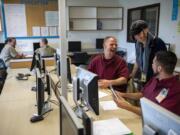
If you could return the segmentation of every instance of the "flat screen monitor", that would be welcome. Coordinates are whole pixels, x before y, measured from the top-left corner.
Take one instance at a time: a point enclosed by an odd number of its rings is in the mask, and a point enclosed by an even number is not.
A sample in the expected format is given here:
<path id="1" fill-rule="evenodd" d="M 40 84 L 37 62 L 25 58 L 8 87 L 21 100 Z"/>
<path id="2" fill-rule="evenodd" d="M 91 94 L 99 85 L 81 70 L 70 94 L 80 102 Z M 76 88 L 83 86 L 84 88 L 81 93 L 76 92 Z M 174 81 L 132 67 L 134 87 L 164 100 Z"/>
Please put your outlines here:
<path id="1" fill-rule="evenodd" d="M 71 52 L 81 52 L 81 41 L 69 41 L 68 44 L 68 51 Z"/>
<path id="2" fill-rule="evenodd" d="M 99 38 L 97 39 L 96 40 L 96 49 L 103 49 L 103 45 L 104 39 L 103 38 Z"/>
<path id="3" fill-rule="evenodd" d="M 146 98 L 142 98 L 141 100 L 141 104 L 143 119 L 143 135 L 180 135 L 180 117 L 155 103 L 151 101 Z"/>
<path id="4" fill-rule="evenodd" d="M 40 43 L 39 42 L 35 42 L 33 43 L 33 47 L 34 53 L 36 50 L 36 49 L 40 48 Z"/>
<path id="5" fill-rule="evenodd" d="M 71 83 L 72 83 L 71 71 L 70 64 L 70 58 L 67 57 L 67 78 L 70 84 Z M 56 60 L 56 65 L 57 67 L 56 66 L 57 71 L 57 75 L 60 76 L 61 76 L 61 67 L 60 56 L 57 55 L 56 58 L 57 62 Z"/>
<path id="6" fill-rule="evenodd" d="M 40 73 L 39 69 L 36 69 L 36 84 L 37 92 L 36 90 L 37 104 L 37 113 L 39 116 L 43 115 L 43 111 L 44 101 L 44 92 L 45 88 L 43 80 Z"/>
<path id="7" fill-rule="evenodd" d="M 77 76 L 76 76 L 79 80 L 79 86 L 82 92 L 82 98 L 84 102 L 84 103 L 90 110 L 94 111 L 96 115 L 99 115 L 99 106 L 98 89 L 98 76 L 95 74 L 91 72 L 80 67 L 78 67 L 77 70 Z"/>
<path id="8" fill-rule="evenodd" d="M 62 96 L 60 96 L 60 135 L 84 135 L 84 127 L 82 123 L 76 115 L 69 104 L 68 103 L 66 99 Z"/>

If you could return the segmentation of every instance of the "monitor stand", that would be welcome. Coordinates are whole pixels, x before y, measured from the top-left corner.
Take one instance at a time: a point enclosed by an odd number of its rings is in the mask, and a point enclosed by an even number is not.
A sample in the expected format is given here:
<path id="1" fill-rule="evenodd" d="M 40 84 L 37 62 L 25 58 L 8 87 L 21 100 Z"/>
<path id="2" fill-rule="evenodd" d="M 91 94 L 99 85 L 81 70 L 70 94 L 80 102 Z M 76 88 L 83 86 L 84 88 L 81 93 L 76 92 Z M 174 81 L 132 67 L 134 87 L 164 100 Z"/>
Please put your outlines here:
<path id="1" fill-rule="evenodd" d="M 46 101 L 44 104 L 44 105 L 42 109 L 42 114 L 41 115 L 35 114 L 32 116 L 30 120 L 32 123 L 40 121 L 44 119 L 43 115 L 53 110 L 50 105 L 49 102 Z"/>

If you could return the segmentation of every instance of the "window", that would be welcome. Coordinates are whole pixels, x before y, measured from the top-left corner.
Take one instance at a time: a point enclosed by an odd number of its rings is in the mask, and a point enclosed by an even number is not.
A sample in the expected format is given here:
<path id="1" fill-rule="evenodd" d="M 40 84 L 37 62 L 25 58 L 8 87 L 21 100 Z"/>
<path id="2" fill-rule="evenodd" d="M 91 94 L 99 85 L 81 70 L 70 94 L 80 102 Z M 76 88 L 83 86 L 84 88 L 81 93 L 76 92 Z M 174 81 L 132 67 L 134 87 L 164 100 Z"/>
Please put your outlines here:
<path id="1" fill-rule="evenodd" d="M 159 19 L 160 6 L 159 2 L 158 4 L 156 4 L 140 7 L 135 8 L 131 9 L 128 9 L 128 17 L 127 24 L 128 22 L 127 29 L 127 42 L 133 42 L 132 38 L 130 34 L 130 27 L 133 21 L 139 20 L 139 19 L 147 21 L 149 28 L 152 33 L 153 34 L 157 36 L 158 36 Z"/>

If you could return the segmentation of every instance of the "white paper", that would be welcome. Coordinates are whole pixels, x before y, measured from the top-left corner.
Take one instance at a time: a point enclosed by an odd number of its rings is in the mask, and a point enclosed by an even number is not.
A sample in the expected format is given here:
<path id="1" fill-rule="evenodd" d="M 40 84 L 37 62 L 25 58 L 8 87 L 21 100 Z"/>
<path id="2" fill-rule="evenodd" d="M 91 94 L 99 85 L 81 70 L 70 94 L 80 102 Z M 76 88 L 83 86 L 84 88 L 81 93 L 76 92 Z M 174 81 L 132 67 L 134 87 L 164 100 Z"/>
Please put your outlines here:
<path id="1" fill-rule="evenodd" d="M 112 118 L 112 119 L 97 121 L 93 122 L 93 135 L 120 135 L 129 134 L 132 132 L 117 118 Z"/>
<path id="2" fill-rule="evenodd" d="M 48 27 L 41 27 L 41 36 L 49 36 L 49 32 Z"/>
<path id="3" fill-rule="evenodd" d="M 104 111 L 105 110 L 115 110 L 119 109 L 115 102 L 113 101 L 103 101 L 101 102 L 100 103 L 100 104 Z"/>
<path id="4" fill-rule="evenodd" d="M 178 72 L 180 72 L 180 67 L 176 66 L 178 67 L 175 67 L 175 71 Z"/>
<path id="5" fill-rule="evenodd" d="M 98 95 L 100 99 L 101 98 L 102 98 L 108 95 L 109 94 L 99 91 Z"/>
<path id="6" fill-rule="evenodd" d="M 31 35 L 36 36 L 40 36 L 40 27 L 38 26 L 33 26 L 32 28 L 32 32 L 33 34 Z"/>
<path id="7" fill-rule="evenodd" d="M 4 5 L 6 21 L 7 32 L 7 36 L 10 37 L 27 36 L 27 27 L 26 18 L 25 5 L 23 4 L 6 4 Z"/>
<path id="8" fill-rule="evenodd" d="M 46 26 L 58 26 L 59 20 L 58 11 L 46 11 L 45 14 L 45 18 Z"/>
<path id="9" fill-rule="evenodd" d="M 49 27 L 49 35 L 52 36 L 57 36 L 58 35 L 57 28 L 58 27 Z"/>

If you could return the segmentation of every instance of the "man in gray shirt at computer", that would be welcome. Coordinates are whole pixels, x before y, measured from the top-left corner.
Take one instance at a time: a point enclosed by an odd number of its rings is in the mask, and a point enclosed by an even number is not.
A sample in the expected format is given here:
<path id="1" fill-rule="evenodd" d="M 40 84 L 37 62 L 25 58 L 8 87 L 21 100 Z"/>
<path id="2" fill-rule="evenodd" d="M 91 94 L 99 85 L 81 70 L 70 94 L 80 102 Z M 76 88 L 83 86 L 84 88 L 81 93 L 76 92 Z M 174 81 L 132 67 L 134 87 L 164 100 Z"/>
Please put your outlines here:
<path id="1" fill-rule="evenodd" d="M 41 56 L 46 56 L 44 57 L 49 56 L 53 56 L 56 51 L 56 50 L 48 45 L 48 40 L 46 38 L 42 38 L 40 44 L 40 49 L 39 47 L 36 51 L 36 53 L 40 53 Z"/>
<path id="2" fill-rule="evenodd" d="M 16 46 L 16 39 L 13 37 L 9 37 L 11 38 L 7 38 L 5 42 L 5 45 L 1 52 L 0 57 L 1 60 L 3 60 L 7 68 L 8 66 L 9 68 L 10 60 L 13 58 L 23 58 L 24 56 L 23 54 L 19 54 L 16 50 L 15 48 Z"/>

